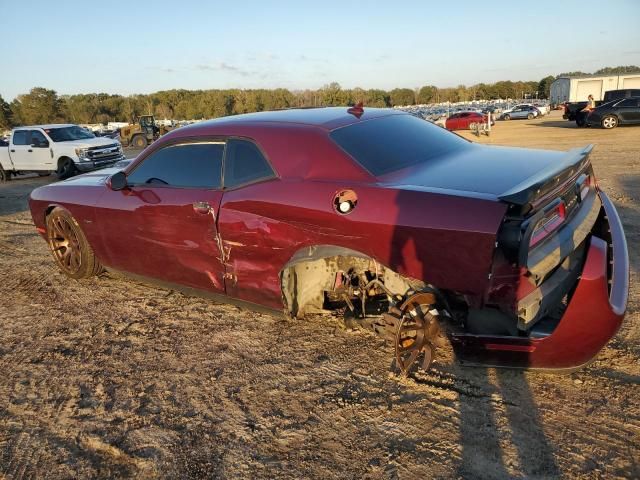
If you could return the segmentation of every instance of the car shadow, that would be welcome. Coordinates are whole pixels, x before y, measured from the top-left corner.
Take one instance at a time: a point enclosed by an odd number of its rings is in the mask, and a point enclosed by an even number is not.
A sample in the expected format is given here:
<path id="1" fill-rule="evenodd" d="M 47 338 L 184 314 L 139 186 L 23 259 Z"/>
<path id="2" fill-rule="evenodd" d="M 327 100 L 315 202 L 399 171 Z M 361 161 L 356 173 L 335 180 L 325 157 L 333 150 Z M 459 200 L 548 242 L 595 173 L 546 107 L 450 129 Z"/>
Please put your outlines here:
<path id="1" fill-rule="evenodd" d="M 538 477 L 559 477 L 560 473 L 555 457 L 555 448 L 545 434 L 543 423 L 524 372 L 484 367 L 463 367 L 455 359 L 446 374 L 459 396 L 459 420 L 461 455 L 456 475 L 462 478 L 512 478 L 514 470 L 519 469 L 525 478 Z M 442 238 L 424 237 L 423 230 L 413 227 L 416 221 L 415 194 L 400 190 L 395 198 L 397 216 L 390 243 L 390 266 L 394 271 L 403 272 L 412 267 L 414 275 L 428 282 L 435 276 L 444 272 L 433 272 L 433 263 L 439 258 L 450 258 L 454 269 L 466 265 L 471 270 L 477 267 L 477 257 L 473 243 L 465 247 L 451 243 L 457 239 L 441 233 Z M 455 229 L 456 222 L 449 224 L 445 213 L 432 205 L 423 205 L 419 207 L 420 216 L 431 218 L 445 231 L 450 228 Z M 521 365 L 528 365 L 528 358 L 521 358 Z M 433 248 L 440 248 L 441 252 L 433 252 Z M 457 249 L 453 258 L 451 248 Z M 426 241 L 433 242 L 427 247 Z M 425 382 L 433 384 L 433 379 Z M 428 371 L 425 377 L 431 378 Z"/>
<path id="2" fill-rule="evenodd" d="M 575 121 L 565 120 L 545 120 L 547 121 L 536 122 L 532 122 L 530 125 L 538 127 L 557 128 L 567 128 L 571 129 L 586 128 L 584 127 L 578 127 Z"/>

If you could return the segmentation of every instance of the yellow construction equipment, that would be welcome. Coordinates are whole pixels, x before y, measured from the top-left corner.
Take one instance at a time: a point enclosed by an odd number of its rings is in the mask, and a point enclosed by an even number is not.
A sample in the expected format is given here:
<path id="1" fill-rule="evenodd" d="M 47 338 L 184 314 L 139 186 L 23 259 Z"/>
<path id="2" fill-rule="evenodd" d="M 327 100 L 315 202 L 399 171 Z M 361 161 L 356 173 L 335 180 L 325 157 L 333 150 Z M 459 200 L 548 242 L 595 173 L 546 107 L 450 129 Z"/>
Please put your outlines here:
<path id="1" fill-rule="evenodd" d="M 155 123 L 155 119 L 153 115 L 142 115 L 136 119 L 133 123 L 121 128 L 119 132 L 120 136 L 120 140 L 123 146 L 131 146 L 142 149 L 154 141 L 161 136 L 167 133 L 170 129 L 166 127 L 158 127 Z"/>

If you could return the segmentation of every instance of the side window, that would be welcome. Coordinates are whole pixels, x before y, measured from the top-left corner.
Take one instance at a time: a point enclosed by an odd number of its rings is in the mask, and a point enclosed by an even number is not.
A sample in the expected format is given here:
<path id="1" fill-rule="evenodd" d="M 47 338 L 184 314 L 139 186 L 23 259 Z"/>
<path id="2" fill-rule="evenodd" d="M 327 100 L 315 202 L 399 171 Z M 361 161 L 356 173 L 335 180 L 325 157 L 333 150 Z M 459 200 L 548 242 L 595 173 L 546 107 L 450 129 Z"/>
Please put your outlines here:
<path id="1" fill-rule="evenodd" d="M 16 130 L 15 132 L 14 130 L 12 142 L 15 145 L 29 145 L 28 141 L 29 139 L 28 130 Z"/>
<path id="2" fill-rule="evenodd" d="M 188 188 L 221 188 L 222 162 L 225 146 L 223 142 L 201 142 L 174 145 L 165 147 L 153 153 L 148 157 L 127 176 L 128 184 L 137 185 L 170 186 Z"/>
<path id="3" fill-rule="evenodd" d="M 31 134 L 29 144 L 31 145 L 35 144 L 36 145 L 41 145 L 47 143 L 47 140 L 43 133 L 37 130 L 31 130 Z"/>
<path id="4" fill-rule="evenodd" d="M 636 107 L 638 106 L 638 102 L 637 100 L 633 98 L 629 98 L 624 100 L 620 102 L 615 106 L 620 107 Z"/>
<path id="5" fill-rule="evenodd" d="M 225 159 L 224 182 L 224 187 L 232 187 L 250 182 L 275 176 L 271 167 L 257 146 L 253 143 L 245 140 L 232 139 L 227 142 L 227 150 Z"/>

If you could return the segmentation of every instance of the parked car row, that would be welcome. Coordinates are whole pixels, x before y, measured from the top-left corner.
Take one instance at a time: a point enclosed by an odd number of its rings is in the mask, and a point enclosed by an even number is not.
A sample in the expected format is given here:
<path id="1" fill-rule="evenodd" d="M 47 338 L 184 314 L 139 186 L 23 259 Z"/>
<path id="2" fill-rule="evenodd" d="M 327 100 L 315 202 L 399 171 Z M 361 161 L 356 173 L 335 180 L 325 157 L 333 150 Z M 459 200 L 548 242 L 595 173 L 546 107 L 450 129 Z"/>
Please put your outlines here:
<path id="1" fill-rule="evenodd" d="M 445 119 L 456 113 L 469 112 L 471 111 L 486 114 L 490 113 L 497 117 L 505 111 L 509 110 L 518 105 L 523 103 L 519 102 L 500 100 L 495 100 L 491 101 L 482 101 L 451 104 L 417 105 L 395 108 L 435 123 L 440 119 Z M 547 114 L 550 110 L 549 104 L 545 101 L 540 100 L 529 104 L 535 106 L 542 115 Z"/>

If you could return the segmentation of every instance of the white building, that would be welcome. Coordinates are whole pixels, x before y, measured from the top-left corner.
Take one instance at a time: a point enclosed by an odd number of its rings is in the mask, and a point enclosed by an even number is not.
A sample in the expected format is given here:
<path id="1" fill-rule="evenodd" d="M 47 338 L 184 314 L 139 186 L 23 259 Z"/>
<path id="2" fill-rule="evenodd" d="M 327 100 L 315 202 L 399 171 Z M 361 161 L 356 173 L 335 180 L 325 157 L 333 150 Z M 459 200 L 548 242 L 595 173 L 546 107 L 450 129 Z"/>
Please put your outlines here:
<path id="1" fill-rule="evenodd" d="M 606 91 L 633 88 L 640 89 L 640 74 L 620 74 L 622 75 L 602 76 L 562 77 L 557 78 L 551 85 L 550 90 L 550 102 L 556 104 L 564 102 L 575 102 L 586 101 L 589 94 L 593 95 L 595 100 L 602 100 Z"/>

